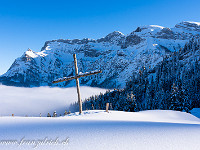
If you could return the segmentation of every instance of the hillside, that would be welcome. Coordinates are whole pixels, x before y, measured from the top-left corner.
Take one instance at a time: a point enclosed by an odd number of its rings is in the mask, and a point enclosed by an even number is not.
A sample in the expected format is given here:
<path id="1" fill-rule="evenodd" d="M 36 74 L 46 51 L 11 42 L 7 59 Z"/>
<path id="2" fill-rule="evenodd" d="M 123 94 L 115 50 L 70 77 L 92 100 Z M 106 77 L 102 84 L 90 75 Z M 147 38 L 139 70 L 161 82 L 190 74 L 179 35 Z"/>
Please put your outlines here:
<path id="1" fill-rule="evenodd" d="M 87 110 L 98 109 L 105 109 L 106 103 L 110 103 L 110 107 L 114 110 L 127 111 L 134 111 L 158 109 L 171 110 L 188 111 L 194 108 L 200 108 L 200 38 L 192 38 L 182 49 L 167 56 L 153 68 L 141 67 L 138 72 L 132 75 L 127 83 L 125 89 L 116 89 L 113 91 L 108 91 L 104 94 L 96 95 L 84 100 L 83 105 L 83 109 Z M 78 104 L 74 103 L 71 107 L 71 109 L 78 110 Z"/>

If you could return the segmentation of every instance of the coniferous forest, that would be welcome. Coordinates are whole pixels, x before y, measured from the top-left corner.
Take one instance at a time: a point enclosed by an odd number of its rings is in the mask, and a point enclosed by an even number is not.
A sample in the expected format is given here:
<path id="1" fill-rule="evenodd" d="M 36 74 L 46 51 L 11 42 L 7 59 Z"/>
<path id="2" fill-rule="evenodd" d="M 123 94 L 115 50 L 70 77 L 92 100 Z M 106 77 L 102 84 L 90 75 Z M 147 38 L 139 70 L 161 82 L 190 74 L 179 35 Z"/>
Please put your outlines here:
<path id="1" fill-rule="evenodd" d="M 193 108 L 200 108 L 200 43 L 200 38 L 192 38 L 184 47 L 184 48 L 163 57 L 163 61 L 153 68 L 142 66 L 138 73 L 134 73 L 131 78 L 126 84 L 126 87 L 123 89 L 115 89 L 111 91 L 108 90 L 105 94 L 96 95 L 84 100 L 83 103 L 83 110 L 91 110 L 96 109 L 105 110 L 106 103 L 110 103 L 110 110 L 130 111 L 151 110 L 155 109 L 170 110 L 189 111 Z M 78 103 L 74 103 L 70 105 L 70 110 L 74 111 L 78 111 Z"/>

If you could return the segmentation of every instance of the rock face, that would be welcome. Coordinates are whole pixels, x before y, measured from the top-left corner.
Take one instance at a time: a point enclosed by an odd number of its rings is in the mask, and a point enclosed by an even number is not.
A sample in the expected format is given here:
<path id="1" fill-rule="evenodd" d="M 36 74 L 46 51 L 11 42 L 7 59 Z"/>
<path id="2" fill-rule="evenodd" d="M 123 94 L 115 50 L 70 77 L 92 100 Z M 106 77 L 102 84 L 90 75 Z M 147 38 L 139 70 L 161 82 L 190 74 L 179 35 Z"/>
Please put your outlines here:
<path id="1" fill-rule="evenodd" d="M 194 22 L 184 21 L 186 22 L 182 22 L 176 25 L 175 27 L 178 28 L 187 30 L 191 31 L 195 31 L 200 32 L 200 23 L 198 22 Z"/>
<path id="2" fill-rule="evenodd" d="M 74 74 L 73 54 L 76 52 L 78 61 L 79 72 L 87 72 L 99 69 L 103 71 L 103 73 L 97 75 L 85 77 L 80 79 L 80 84 L 90 86 L 95 86 L 107 88 L 122 88 L 134 73 L 139 71 L 139 68 L 144 67 L 152 68 L 167 55 L 184 47 L 185 43 L 189 41 L 192 37 L 200 37 L 200 23 L 194 22 L 183 22 L 178 24 L 173 28 L 167 28 L 155 25 L 152 25 L 139 27 L 134 31 L 127 35 L 125 35 L 118 31 L 115 31 L 102 38 L 95 40 L 86 38 L 81 40 L 77 39 L 72 40 L 66 39 L 67 40 L 62 39 L 54 40 L 45 42 L 45 43 L 40 52 L 35 52 L 29 49 L 20 57 L 16 59 L 7 72 L 0 77 L 0 82 L 5 85 L 22 86 L 30 87 L 37 86 L 59 86 L 63 87 L 76 85 L 74 81 L 65 82 L 53 85 L 52 81 L 57 78 L 70 76 Z"/>

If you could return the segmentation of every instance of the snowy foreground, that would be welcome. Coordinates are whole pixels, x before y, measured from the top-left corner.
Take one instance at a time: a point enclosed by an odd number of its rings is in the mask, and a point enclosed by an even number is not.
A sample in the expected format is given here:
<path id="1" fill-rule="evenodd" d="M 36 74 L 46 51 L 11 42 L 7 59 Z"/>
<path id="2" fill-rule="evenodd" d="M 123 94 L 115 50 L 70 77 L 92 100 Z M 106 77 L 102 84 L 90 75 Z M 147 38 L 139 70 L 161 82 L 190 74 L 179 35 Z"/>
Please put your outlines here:
<path id="1" fill-rule="evenodd" d="M 15 150 L 22 149 L 27 150 L 31 149 L 48 150 L 92 150 L 199 150 L 200 146 L 200 120 L 192 115 L 184 112 L 155 110 L 136 112 L 132 112 L 110 111 L 109 113 L 99 110 L 95 110 L 91 111 L 84 111 L 84 115 L 78 115 L 78 113 L 63 117 L 52 118 L 42 117 L 0 117 L 0 149 L 5 150 Z M 4 141 L 6 140 L 14 140 L 12 141 Z M 53 140 L 50 144 L 51 139 Z"/>

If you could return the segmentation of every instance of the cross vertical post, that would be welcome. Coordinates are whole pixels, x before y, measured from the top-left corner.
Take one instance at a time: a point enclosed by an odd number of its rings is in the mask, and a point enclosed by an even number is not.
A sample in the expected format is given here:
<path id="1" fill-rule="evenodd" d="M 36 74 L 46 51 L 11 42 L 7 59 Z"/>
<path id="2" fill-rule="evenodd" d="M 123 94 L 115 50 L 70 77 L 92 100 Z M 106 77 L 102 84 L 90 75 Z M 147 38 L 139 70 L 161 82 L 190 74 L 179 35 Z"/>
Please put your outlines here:
<path id="1" fill-rule="evenodd" d="M 77 90 L 78 98 L 79 110 L 79 114 L 83 113 L 82 112 L 82 104 L 80 92 L 79 82 L 78 75 L 78 70 L 77 63 L 76 54 L 73 54 L 74 61 L 75 71 L 75 75 Z"/>
<path id="2" fill-rule="evenodd" d="M 76 81 L 77 90 L 78 98 L 79 110 L 79 114 L 82 114 L 82 104 L 80 90 L 79 82 L 79 78 L 88 76 L 93 75 L 95 75 L 103 72 L 100 70 L 88 72 L 79 74 L 78 71 L 77 63 L 76 54 L 73 54 L 74 61 L 75 71 L 75 76 L 65 77 L 57 79 L 51 82 L 53 83 L 57 83 L 71 80 L 75 79 Z"/>

